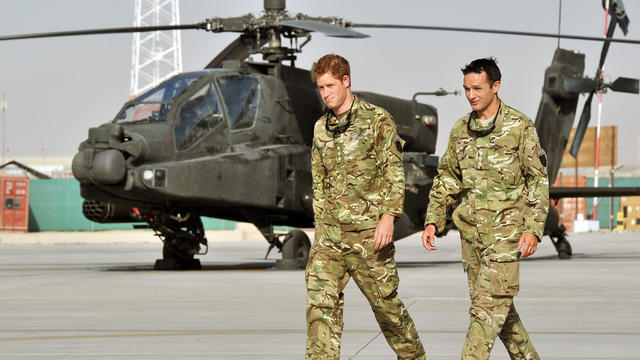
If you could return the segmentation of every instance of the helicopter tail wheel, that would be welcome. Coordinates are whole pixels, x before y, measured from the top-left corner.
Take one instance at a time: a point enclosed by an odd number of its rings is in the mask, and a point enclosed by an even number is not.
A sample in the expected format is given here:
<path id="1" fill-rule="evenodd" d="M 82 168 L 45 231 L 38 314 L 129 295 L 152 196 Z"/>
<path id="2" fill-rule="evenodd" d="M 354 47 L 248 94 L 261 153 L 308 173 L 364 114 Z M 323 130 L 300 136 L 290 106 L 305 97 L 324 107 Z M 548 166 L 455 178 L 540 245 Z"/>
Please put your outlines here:
<path id="1" fill-rule="evenodd" d="M 276 268 L 282 270 L 286 270 L 301 269 L 305 268 L 308 260 L 311 245 L 308 237 L 302 230 L 291 230 L 285 239 L 282 248 L 282 253 L 283 259 L 276 261 Z"/>
<path id="2" fill-rule="evenodd" d="M 570 244 L 567 240 L 566 237 L 561 237 L 556 243 L 556 248 L 560 259 L 570 259 L 572 256 L 572 250 Z"/>
<path id="3" fill-rule="evenodd" d="M 563 234 L 557 238 L 559 239 L 553 242 L 558 254 L 559 259 L 570 259 L 572 256 L 572 251 L 571 246 L 567 238 L 566 234 Z"/>

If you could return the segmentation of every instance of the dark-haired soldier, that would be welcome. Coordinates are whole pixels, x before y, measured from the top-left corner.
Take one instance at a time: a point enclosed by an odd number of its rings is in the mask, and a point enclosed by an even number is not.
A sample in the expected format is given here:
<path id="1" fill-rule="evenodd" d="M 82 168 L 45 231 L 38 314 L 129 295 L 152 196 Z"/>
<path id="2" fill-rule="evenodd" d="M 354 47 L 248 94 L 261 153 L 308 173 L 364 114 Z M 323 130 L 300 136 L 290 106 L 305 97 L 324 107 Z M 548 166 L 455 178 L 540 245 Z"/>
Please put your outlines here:
<path id="1" fill-rule="evenodd" d="M 319 59 L 313 69 L 313 74 L 323 101 L 330 110 L 315 123 L 312 151 L 313 206 L 316 226 L 315 239 L 306 270 L 308 333 L 306 351 L 306 359 L 338 360 L 340 356 L 340 344 L 343 327 L 343 290 L 351 276 L 368 300 L 384 336 L 399 359 L 425 360 L 425 353 L 413 321 L 397 294 L 399 280 L 394 256 L 395 250 L 392 239 L 395 219 L 403 214 L 404 190 L 404 178 L 402 154 L 403 141 L 398 137 L 394 121 L 389 113 L 383 109 L 360 100 L 352 93 L 349 63 L 341 56 L 330 54 Z"/>
<path id="2" fill-rule="evenodd" d="M 442 158 L 430 194 L 422 241 L 426 250 L 435 250 L 433 234 L 444 229 L 446 208 L 459 199 L 461 203 L 455 210 L 452 217 L 461 235 L 463 268 L 467 274 L 471 300 L 470 323 L 462 353 L 462 359 L 488 359 L 496 337 L 500 337 L 512 359 L 539 359 L 513 303 L 513 298 L 519 290 L 519 258 L 525 258 L 536 251 L 538 241 L 543 235 L 549 200 L 545 153 L 542 149 L 533 123 L 525 115 L 503 103 L 498 97 L 501 73 L 493 58 L 475 60 L 462 69 L 464 76 L 464 91 L 473 111 L 456 122 L 451 132 L 446 152 Z"/>

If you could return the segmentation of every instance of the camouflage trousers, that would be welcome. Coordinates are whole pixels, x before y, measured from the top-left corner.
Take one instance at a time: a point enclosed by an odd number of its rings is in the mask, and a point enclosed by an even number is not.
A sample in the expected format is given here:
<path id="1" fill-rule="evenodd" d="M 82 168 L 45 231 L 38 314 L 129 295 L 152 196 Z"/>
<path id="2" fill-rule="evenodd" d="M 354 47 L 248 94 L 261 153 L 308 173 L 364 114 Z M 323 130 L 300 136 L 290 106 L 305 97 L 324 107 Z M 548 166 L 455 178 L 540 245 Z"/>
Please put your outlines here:
<path id="1" fill-rule="evenodd" d="M 394 259 L 395 249 L 393 243 L 376 252 L 373 237 L 375 229 L 356 231 L 345 231 L 339 226 L 321 224 L 316 226 L 315 239 L 306 269 L 307 305 L 306 313 L 308 330 L 306 349 L 306 359 L 338 360 L 340 356 L 340 344 L 343 327 L 343 310 L 344 304 L 343 291 L 351 276 L 369 302 L 379 326 L 387 341 L 399 359 L 424 360 L 426 356 L 413 321 L 397 294 L 399 281 L 396 264 Z"/>
<path id="2" fill-rule="evenodd" d="M 500 337 L 508 352 L 511 359 L 540 359 L 530 340 L 529 336 L 520 319 L 513 302 L 513 298 L 519 290 L 519 264 L 518 260 L 501 262 L 490 260 L 483 256 L 481 246 L 477 243 L 469 241 L 462 238 L 462 257 L 464 269 L 468 276 L 469 289 L 472 304 L 470 310 L 470 323 L 462 353 L 461 359 L 489 359 L 496 337 Z"/>

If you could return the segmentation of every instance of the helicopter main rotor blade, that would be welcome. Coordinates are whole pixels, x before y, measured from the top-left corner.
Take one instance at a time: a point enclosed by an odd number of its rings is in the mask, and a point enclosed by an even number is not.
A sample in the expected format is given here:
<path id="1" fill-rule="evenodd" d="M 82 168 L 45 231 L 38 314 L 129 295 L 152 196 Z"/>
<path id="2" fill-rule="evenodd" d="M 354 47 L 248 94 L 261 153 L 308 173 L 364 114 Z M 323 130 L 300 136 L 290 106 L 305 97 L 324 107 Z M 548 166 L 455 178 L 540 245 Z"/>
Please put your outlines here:
<path id="1" fill-rule="evenodd" d="M 4 36 L 0 36 L 0 41 L 40 38 L 90 35 L 103 34 L 126 33 L 147 32 L 171 30 L 196 29 L 207 29 L 207 23 L 199 23 L 197 24 L 173 25 L 150 26 L 144 27 L 131 27 L 115 28 L 95 29 L 57 32 L 37 33 Z"/>
<path id="2" fill-rule="evenodd" d="M 467 32 L 486 33 L 508 35 L 515 35 L 537 37 L 569 39 L 593 41 L 606 41 L 601 37 L 595 37 L 574 35 L 552 34 L 547 33 L 527 32 L 503 30 L 484 29 L 472 28 L 447 27 L 435 26 L 407 25 L 385 24 L 359 24 L 355 23 L 350 26 L 356 28 L 372 28 L 395 29 L 431 30 L 440 31 L 450 31 Z M 640 40 L 620 39 L 611 39 L 608 41 L 630 44 L 640 44 Z"/>
<path id="3" fill-rule="evenodd" d="M 341 26 L 313 20 L 299 20 L 285 20 L 279 21 L 279 24 L 296 28 L 324 33 L 326 35 L 331 37 L 350 38 L 367 38 L 369 35 L 351 30 Z"/>

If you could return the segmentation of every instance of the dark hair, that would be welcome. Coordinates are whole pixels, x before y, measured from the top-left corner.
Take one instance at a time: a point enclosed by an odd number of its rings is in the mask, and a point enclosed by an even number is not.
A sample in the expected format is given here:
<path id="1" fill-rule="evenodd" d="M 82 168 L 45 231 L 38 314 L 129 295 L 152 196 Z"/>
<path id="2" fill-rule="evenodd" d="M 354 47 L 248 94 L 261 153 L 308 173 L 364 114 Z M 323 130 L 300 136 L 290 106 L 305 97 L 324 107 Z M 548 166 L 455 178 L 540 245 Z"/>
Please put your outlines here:
<path id="1" fill-rule="evenodd" d="M 341 56 L 333 54 L 327 54 L 320 58 L 314 66 L 312 72 L 313 76 L 317 79 L 326 73 L 331 73 L 332 76 L 337 79 L 342 79 L 344 75 L 350 76 L 350 67 L 349 63 L 346 59 Z"/>
<path id="2" fill-rule="evenodd" d="M 498 68 L 496 59 L 492 57 L 488 57 L 474 60 L 463 68 L 461 70 L 464 75 L 466 75 L 472 72 L 475 73 L 480 73 L 483 71 L 485 71 L 490 82 L 491 87 L 497 81 L 501 81 L 501 73 L 499 68 Z"/>

